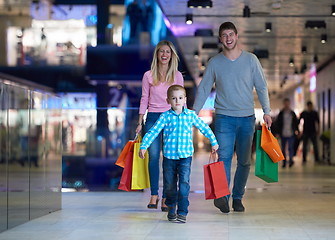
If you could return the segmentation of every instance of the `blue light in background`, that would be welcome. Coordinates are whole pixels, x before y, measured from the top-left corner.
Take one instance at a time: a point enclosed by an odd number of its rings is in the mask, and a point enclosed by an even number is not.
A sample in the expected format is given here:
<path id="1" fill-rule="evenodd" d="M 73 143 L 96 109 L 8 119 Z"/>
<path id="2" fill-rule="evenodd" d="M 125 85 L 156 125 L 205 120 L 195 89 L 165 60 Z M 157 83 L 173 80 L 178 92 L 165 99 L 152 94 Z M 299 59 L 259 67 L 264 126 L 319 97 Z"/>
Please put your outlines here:
<path id="1" fill-rule="evenodd" d="M 125 43 L 129 42 L 130 38 L 130 25 L 129 18 L 127 14 L 126 13 L 123 21 L 122 36 L 122 42 Z M 125 0 L 124 3 L 126 10 L 128 6 L 132 1 L 128 0 L 127 0 Z"/>
<path id="2" fill-rule="evenodd" d="M 151 36 L 151 43 L 154 45 L 158 44 L 159 41 L 166 38 L 166 26 L 164 21 L 163 14 L 159 6 L 155 2 L 154 6 L 155 10 L 154 11 L 154 22 L 152 31 Z"/>
<path id="3" fill-rule="evenodd" d="M 152 28 L 150 33 L 151 39 L 151 44 L 154 46 L 161 40 L 166 38 L 167 28 L 167 27 L 164 21 L 163 14 L 158 4 L 154 0 L 150 0 L 150 3 L 153 9 L 153 19 Z M 124 43 L 128 43 L 130 39 L 130 25 L 129 18 L 126 14 L 123 22 L 122 37 L 122 42 Z M 134 0 L 125 0 L 125 8 L 127 9 L 128 5 Z"/>
<path id="4" fill-rule="evenodd" d="M 302 92 L 302 88 L 300 87 L 298 87 L 296 91 L 297 91 L 297 93 L 301 94 Z"/>
<path id="5" fill-rule="evenodd" d="M 212 91 L 206 100 L 205 103 L 203 107 L 203 109 L 210 110 L 214 110 L 214 107 L 216 95 L 216 91 L 213 91 L 213 93 Z"/>
<path id="6" fill-rule="evenodd" d="M 92 26 L 97 24 L 97 16 L 95 15 L 89 15 L 88 17 L 87 15 L 86 22 L 86 26 Z"/>

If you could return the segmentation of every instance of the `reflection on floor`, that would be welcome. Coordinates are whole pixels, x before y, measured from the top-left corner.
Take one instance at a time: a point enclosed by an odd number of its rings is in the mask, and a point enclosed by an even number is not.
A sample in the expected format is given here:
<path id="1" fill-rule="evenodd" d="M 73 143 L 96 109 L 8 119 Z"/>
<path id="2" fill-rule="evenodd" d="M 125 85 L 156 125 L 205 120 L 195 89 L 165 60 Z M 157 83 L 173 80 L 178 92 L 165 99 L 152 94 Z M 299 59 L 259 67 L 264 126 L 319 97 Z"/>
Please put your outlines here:
<path id="1" fill-rule="evenodd" d="M 268 184 L 254 176 L 254 164 L 251 171 L 244 201 L 247 212 L 223 214 L 213 206 L 212 200 L 204 200 L 203 187 L 202 165 L 208 161 L 208 154 L 196 154 L 193 162 L 191 183 L 190 210 L 186 224 L 171 223 L 167 221 L 166 216 L 160 209 L 152 210 L 146 208 L 150 194 L 148 190 L 141 192 L 85 192 L 63 193 L 63 210 L 48 215 L 34 220 L 0 234 L 0 240 L 83 240 L 150 239 L 219 239 L 240 240 L 244 239 L 267 240 L 282 240 L 286 239 L 299 240 L 326 240 L 335 239 L 335 166 L 316 165 L 310 160 L 304 167 L 298 158 L 293 168 L 279 169 L 279 183 Z"/>

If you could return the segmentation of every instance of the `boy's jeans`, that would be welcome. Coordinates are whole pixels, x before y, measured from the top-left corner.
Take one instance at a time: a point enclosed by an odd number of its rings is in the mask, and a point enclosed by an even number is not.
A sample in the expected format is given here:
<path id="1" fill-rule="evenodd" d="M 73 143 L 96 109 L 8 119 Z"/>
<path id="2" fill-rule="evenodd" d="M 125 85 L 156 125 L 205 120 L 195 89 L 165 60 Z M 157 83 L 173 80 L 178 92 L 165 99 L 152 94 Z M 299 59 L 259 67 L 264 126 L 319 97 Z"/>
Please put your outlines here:
<path id="1" fill-rule="evenodd" d="M 249 174 L 250 169 L 251 151 L 252 142 L 254 134 L 255 128 L 255 116 L 253 115 L 246 117 L 233 117 L 220 114 L 216 114 L 215 121 L 215 134 L 218 141 L 219 147 L 218 152 L 219 156 L 219 160 L 224 162 L 228 185 L 230 185 L 231 173 L 231 165 L 235 147 L 236 147 L 237 162 L 237 166 L 234 179 L 234 184 L 232 194 L 233 199 L 242 199 Z"/>
<path id="2" fill-rule="evenodd" d="M 178 206 L 177 210 L 177 214 L 186 216 L 188 212 L 189 201 L 188 199 L 190 188 L 190 178 L 192 157 L 182 158 L 178 160 L 170 159 L 163 157 L 163 167 L 164 189 L 166 197 L 166 202 L 165 200 L 166 205 L 170 208 L 174 208 L 174 209 Z M 179 188 L 177 191 L 177 182 Z"/>
<path id="3" fill-rule="evenodd" d="M 152 143 L 148 149 L 149 159 L 149 167 L 148 165 L 149 171 L 150 181 L 151 191 L 151 195 L 158 195 L 159 185 L 159 175 L 160 169 L 159 164 L 160 154 L 162 143 L 162 133 L 160 133 L 157 137 Z M 161 114 L 162 113 L 149 112 L 147 115 L 146 121 L 144 127 L 144 133 L 147 133 L 149 130 L 155 123 Z M 163 187 L 162 199 L 163 198 L 165 198 L 164 189 Z"/>

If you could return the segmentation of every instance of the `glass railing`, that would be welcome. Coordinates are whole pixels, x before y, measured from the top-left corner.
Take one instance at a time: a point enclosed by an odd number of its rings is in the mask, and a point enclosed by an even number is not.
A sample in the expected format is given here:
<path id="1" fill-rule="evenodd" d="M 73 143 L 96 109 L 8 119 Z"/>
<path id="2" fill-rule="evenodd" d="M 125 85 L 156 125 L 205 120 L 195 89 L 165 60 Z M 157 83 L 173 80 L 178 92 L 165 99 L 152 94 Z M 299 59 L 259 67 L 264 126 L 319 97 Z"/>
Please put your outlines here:
<path id="1" fill-rule="evenodd" d="M 100 190 L 113 191 L 117 189 L 122 172 L 122 168 L 115 165 L 117 158 L 128 140 L 134 139 L 138 120 L 138 108 L 100 108 L 96 109 L 63 109 L 62 139 L 63 149 L 63 178 L 62 185 L 65 192 L 70 189 L 88 191 Z M 97 127 L 97 117 L 99 111 L 107 113 L 108 122 L 108 126 L 104 127 Z"/>
<path id="2" fill-rule="evenodd" d="M 62 116 L 61 105 L 61 99 L 44 87 L 31 83 L 0 74 L 0 144 L 1 148 L 0 155 L 0 231 L 16 226 L 34 218 L 44 215 L 61 208 L 61 159 L 62 155 L 61 134 L 61 120 Z"/>

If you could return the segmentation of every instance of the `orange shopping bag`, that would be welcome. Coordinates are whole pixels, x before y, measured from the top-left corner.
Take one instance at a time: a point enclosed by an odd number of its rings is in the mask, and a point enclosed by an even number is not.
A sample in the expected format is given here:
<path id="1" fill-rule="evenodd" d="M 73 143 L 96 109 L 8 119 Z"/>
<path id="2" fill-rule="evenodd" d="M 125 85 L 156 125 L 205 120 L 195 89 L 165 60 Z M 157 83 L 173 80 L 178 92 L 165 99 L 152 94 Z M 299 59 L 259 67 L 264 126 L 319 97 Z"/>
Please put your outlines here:
<path id="1" fill-rule="evenodd" d="M 126 191 L 132 191 L 131 187 L 132 175 L 133 156 L 134 152 L 134 145 L 131 145 L 128 152 L 127 153 L 125 159 L 125 163 L 118 188 L 118 189 Z"/>
<path id="2" fill-rule="evenodd" d="M 120 154 L 120 155 L 115 163 L 117 165 L 123 168 L 125 167 L 125 163 L 127 158 L 127 156 L 130 151 L 133 152 L 134 146 L 134 145 L 136 142 L 140 142 L 142 141 L 142 137 L 139 135 L 137 133 L 134 140 L 129 140 L 125 146 Z"/>
<path id="3" fill-rule="evenodd" d="M 125 167 L 125 163 L 126 161 L 127 155 L 130 151 L 130 150 L 134 148 L 134 144 L 135 142 L 134 140 L 130 140 L 130 142 L 129 140 L 123 149 L 120 155 L 115 163 L 117 165 L 123 168 Z"/>
<path id="4" fill-rule="evenodd" d="M 265 124 L 263 124 L 262 127 L 261 142 L 261 146 L 262 148 L 268 155 L 274 163 L 278 162 L 285 159 L 282 152 L 279 144 L 277 139 L 276 139 L 268 128 L 267 128 Z"/>

